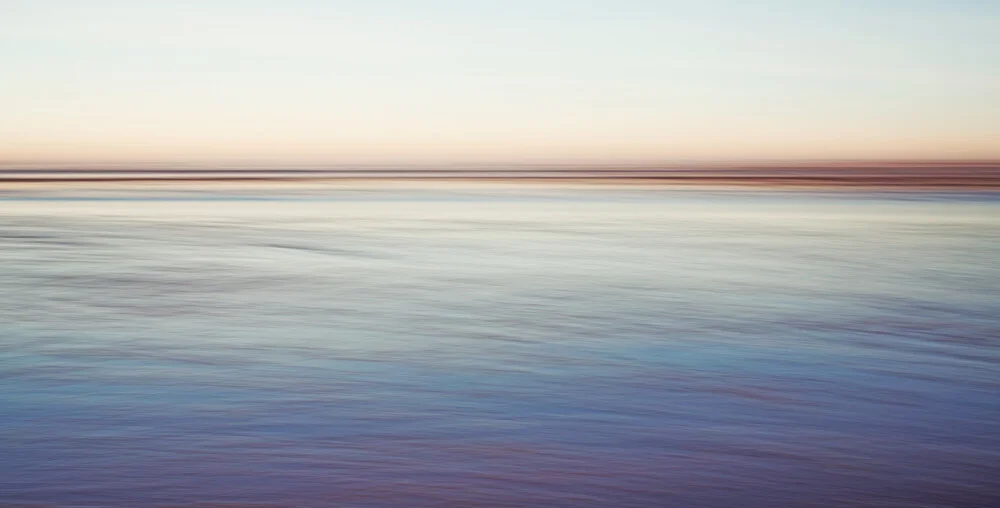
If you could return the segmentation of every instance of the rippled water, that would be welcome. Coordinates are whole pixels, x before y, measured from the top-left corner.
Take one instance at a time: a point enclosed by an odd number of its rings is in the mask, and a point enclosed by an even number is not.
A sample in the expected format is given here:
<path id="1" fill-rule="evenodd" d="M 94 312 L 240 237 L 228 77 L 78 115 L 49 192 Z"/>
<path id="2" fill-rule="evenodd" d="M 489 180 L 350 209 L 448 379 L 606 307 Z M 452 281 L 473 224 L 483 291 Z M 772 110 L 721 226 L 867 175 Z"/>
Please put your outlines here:
<path id="1" fill-rule="evenodd" d="M 0 204 L 0 501 L 90 507 L 133 507 L 225 502 L 304 507 L 618 507 L 995 506 L 1000 496 L 1000 298 L 1000 197 L 992 194 L 812 194 L 789 192 L 710 192 L 590 187 L 586 189 L 477 187 L 471 190 L 404 189 L 255 195 L 229 194 L 6 197 Z"/>

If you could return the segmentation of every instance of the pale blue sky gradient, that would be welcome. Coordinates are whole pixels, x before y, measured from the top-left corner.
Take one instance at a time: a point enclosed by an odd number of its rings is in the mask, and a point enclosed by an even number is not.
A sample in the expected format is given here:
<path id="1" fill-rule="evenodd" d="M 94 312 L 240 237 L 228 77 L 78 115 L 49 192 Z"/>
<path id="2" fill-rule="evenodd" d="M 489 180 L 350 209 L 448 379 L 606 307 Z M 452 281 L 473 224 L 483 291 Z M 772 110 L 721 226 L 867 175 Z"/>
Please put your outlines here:
<path id="1" fill-rule="evenodd" d="M 554 160 L 620 160 L 780 158 L 1000 158 L 1000 1 L 910 0 L 703 0 L 699 1 L 583 0 L 274 0 L 0 0 L 0 160 L 184 160 L 269 159 L 303 161 Z"/>

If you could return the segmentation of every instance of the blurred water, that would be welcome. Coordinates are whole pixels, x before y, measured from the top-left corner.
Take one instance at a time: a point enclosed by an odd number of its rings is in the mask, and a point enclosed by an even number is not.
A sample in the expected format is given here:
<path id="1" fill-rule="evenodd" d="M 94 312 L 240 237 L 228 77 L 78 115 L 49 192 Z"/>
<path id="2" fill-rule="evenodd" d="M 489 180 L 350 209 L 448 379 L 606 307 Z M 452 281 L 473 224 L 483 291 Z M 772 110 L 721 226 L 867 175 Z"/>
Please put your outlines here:
<path id="1" fill-rule="evenodd" d="M 223 502 L 305 507 L 618 507 L 995 506 L 1000 497 L 999 351 L 1000 203 L 996 195 L 739 193 L 600 188 L 479 189 L 428 189 L 281 194 L 266 200 L 244 193 L 186 195 L 15 196 L 0 202 L 0 502 L 129 507 Z"/>

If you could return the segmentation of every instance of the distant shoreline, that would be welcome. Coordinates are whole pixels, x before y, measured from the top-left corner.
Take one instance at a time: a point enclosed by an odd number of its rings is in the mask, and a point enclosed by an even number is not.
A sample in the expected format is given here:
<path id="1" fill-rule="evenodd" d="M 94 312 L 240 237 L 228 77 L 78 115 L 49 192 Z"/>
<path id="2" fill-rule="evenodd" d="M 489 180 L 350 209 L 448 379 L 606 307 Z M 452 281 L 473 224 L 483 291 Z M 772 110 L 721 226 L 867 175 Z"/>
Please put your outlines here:
<path id="1" fill-rule="evenodd" d="M 238 167 L 190 169 L 165 167 L 155 168 L 97 167 L 51 168 L 9 167 L 0 169 L 0 186 L 19 185 L 42 186 L 83 183 L 167 183 L 212 185 L 222 183 L 305 183 L 329 185 L 348 182 L 470 182 L 654 185 L 658 186 L 801 187 L 809 188 L 1000 189 L 1000 162 L 941 162 L 936 164 L 924 163 L 887 163 L 877 164 L 825 163 L 793 165 L 698 165 L 670 167 L 656 166 L 590 166 L 552 165 L 493 167 L 403 167 L 339 166 L 331 168 L 296 168 Z"/>
<path id="2" fill-rule="evenodd" d="M 712 177 L 680 176 L 539 176 L 498 177 L 486 175 L 474 177 L 439 176 L 433 177 L 417 177 L 411 176 L 381 177 L 348 176 L 338 177 L 298 177 L 238 176 L 223 178 L 169 176 L 165 177 L 133 176 L 111 177 L 76 177 L 14 178 L 0 177 L 0 188 L 10 186 L 51 187 L 63 184 L 143 184 L 203 184 L 208 186 L 229 184 L 313 184 L 334 185 L 342 183 L 486 183 L 533 184 L 582 184 L 720 187 L 750 187 L 771 188 L 776 187 L 841 188 L 952 189 L 991 189 L 1000 190 L 1000 177 L 916 177 L 908 176 L 896 178 L 848 176 L 827 176 L 805 177 L 784 176 Z"/>

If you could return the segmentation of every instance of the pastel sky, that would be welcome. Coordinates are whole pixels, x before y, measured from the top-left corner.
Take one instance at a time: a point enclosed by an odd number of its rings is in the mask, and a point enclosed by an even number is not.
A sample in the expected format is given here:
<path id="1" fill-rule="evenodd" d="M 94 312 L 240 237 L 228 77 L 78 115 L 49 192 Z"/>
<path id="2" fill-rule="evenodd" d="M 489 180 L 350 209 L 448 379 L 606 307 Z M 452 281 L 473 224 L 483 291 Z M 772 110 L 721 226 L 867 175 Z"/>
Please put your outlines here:
<path id="1" fill-rule="evenodd" d="M 218 160 L 399 161 L 618 160 L 788 158 L 1000 158 L 1000 2 L 991 0 L 66 0 L 1 0 L 0 15 L 0 161 Z"/>

